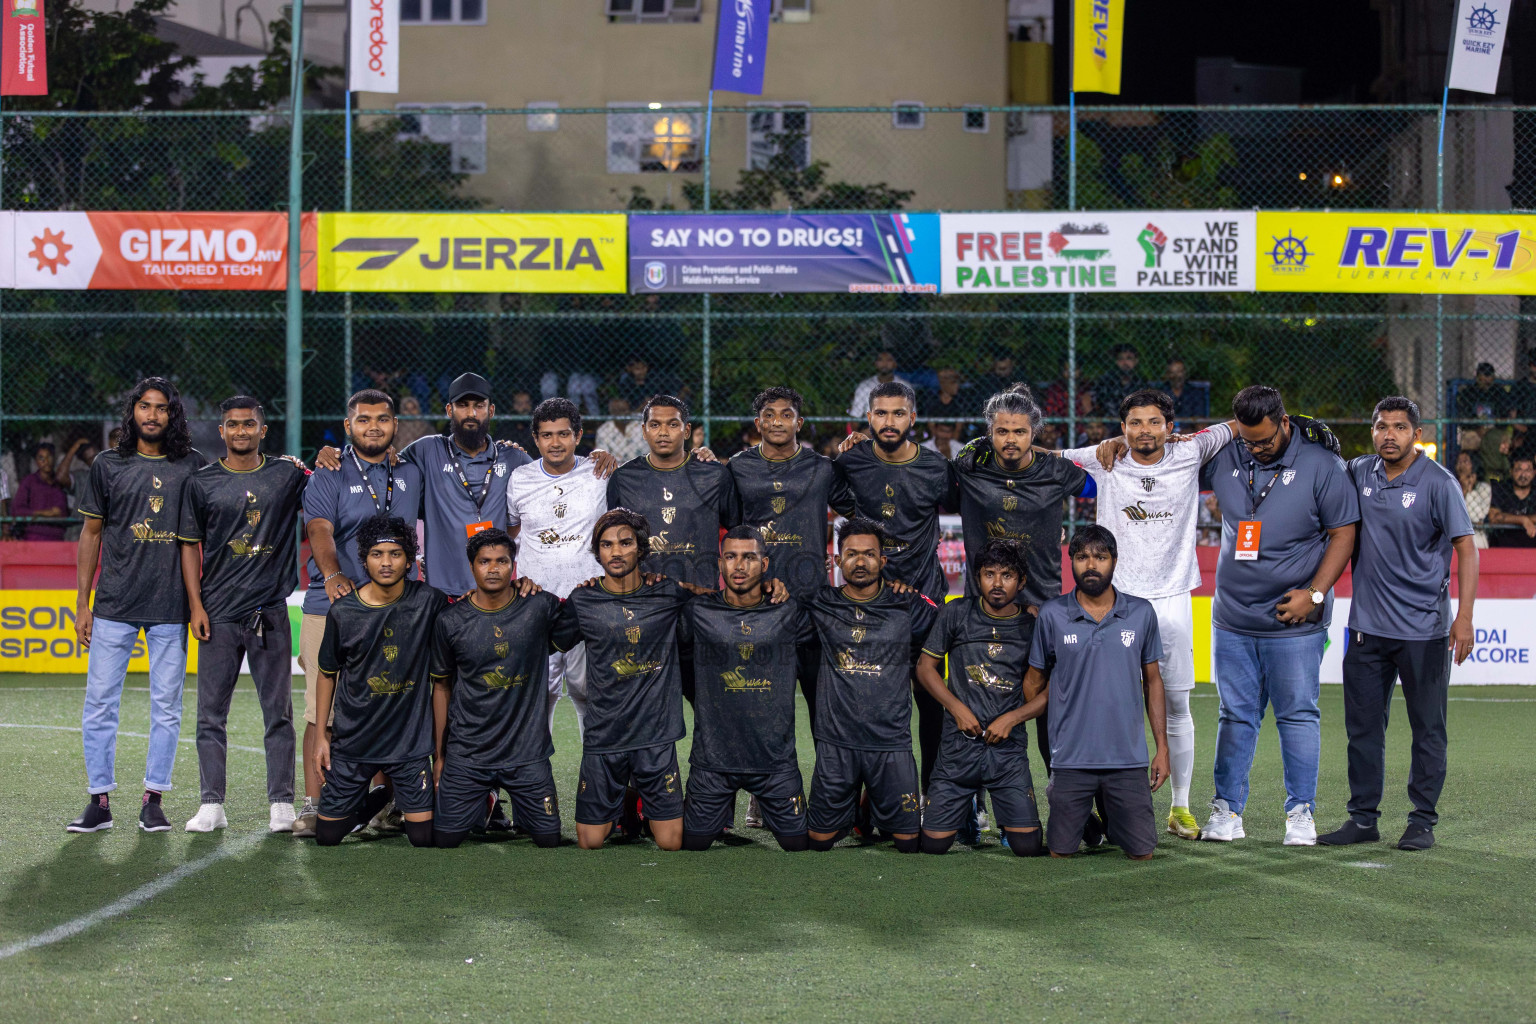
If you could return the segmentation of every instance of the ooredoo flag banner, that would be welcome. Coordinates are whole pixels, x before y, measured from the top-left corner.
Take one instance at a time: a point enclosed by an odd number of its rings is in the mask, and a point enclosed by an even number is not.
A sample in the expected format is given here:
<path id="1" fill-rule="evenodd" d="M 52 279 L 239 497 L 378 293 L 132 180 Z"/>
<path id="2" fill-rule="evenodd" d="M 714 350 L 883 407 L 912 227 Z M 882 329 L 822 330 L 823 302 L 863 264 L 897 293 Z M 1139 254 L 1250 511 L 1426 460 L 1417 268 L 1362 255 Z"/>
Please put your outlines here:
<path id="1" fill-rule="evenodd" d="M 1451 88 L 1494 94 L 1496 90 L 1508 16 L 1514 0 L 1459 0 L 1451 57 L 1451 66 L 1448 84 Z"/>
<path id="2" fill-rule="evenodd" d="M 46 95 L 48 91 L 47 81 L 45 21 L 43 15 L 43 0 L 0 0 L 0 15 L 3 19 L 3 26 L 0 30 L 0 60 L 3 64 L 3 71 L 0 75 L 0 95 Z"/>
<path id="3" fill-rule="evenodd" d="M 1072 90 L 1079 92 L 1094 92 L 1118 95 L 1120 91 L 1123 46 L 1124 0 L 1074 0 Z"/>
<path id="4" fill-rule="evenodd" d="M 770 0 L 721 0 L 717 26 L 717 35 L 711 88 L 754 95 L 762 95 L 771 5 Z"/>
<path id="5" fill-rule="evenodd" d="M 350 0 L 349 15 L 349 42 L 348 89 L 355 91 L 399 93 L 399 0 Z"/>
<path id="6" fill-rule="evenodd" d="M 18 289 L 225 290 L 282 290 L 286 287 L 288 230 L 286 214 L 274 213 L 102 212 L 16 212 L 13 245 L 15 284 Z M 316 214 L 302 215 L 302 287 L 313 291 L 316 282 L 315 257 Z"/>

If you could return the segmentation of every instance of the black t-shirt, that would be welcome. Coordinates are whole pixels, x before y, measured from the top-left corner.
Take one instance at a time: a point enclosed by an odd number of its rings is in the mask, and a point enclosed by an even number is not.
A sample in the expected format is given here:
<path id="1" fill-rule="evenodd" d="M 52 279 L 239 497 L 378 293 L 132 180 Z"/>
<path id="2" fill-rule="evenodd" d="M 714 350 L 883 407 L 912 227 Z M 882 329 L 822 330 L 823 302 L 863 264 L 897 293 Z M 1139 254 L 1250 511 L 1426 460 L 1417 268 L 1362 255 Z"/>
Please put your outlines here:
<path id="1" fill-rule="evenodd" d="M 438 617 L 434 632 L 431 674 L 434 680 L 446 680 L 451 688 L 445 746 L 445 756 L 487 768 L 509 768 L 545 760 L 554 754 L 547 716 L 548 658 L 552 633 L 560 606 L 559 599 L 547 591 L 524 597 L 515 596 L 505 607 L 491 612 L 480 608 L 470 599 L 457 601 Z"/>
<path id="2" fill-rule="evenodd" d="M 306 471 L 284 459 L 264 457 L 260 467 L 249 471 L 232 471 L 220 460 L 200 469 L 188 481 L 181 511 L 179 536 L 182 541 L 203 543 L 201 588 L 202 601 L 211 623 L 243 620 L 259 608 L 283 604 L 298 584 L 297 523 L 307 479 Z"/>
<path id="3" fill-rule="evenodd" d="M 400 597 L 385 606 L 368 605 L 360 596 L 361 587 L 330 604 L 317 661 L 320 672 L 336 677 L 332 752 L 352 760 L 369 764 L 391 764 L 429 755 L 434 751 L 433 725 L 429 676 L 435 621 L 448 604 L 447 598 L 429 585 L 407 580 Z"/>
<path id="4" fill-rule="evenodd" d="M 102 520 L 100 571 L 93 607 L 94 614 L 109 620 L 146 624 L 183 623 L 189 621 L 189 608 L 180 568 L 180 546 L 177 539 L 185 483 L 204 463 L 204 457 L 195 450 L 179 460 L 135 454 L 125 457 L 112 448 L 100 453 L 90 468 L 88 494 L 78 510 L 81 515 Z"/>
<path id="5" fill-rule="evenodd" d="M 586 753 L 615 753 L 676 741 L 684 736 L 677 630 L 680 615 L 692 595 L 670 579 L 621 594 L 609 592 L 604 583 L 575 589 L 562 605 L 554 633 L 554 645 L 562 652 L 581 642 L 586 643 L 588 704 L 583 741 Z"/>
<path id="6" fill-rule="evenodd" d="M 1024 603 L 1038 607 L 1061 594 L 1061 537 L 1065 500 L 1081 493 L 1088 478 L 1086 471 L 1067 459 L 1036 454 L 1028 466 L 1015 473 L 1002 469 L 985 438 L 968 444 L 954 463 L 959 477 L 961 516 L 967 569 L 965 594 L 975 595 L 974 566 L 987 541 L 994 539 L 1016 540 L 1025 551 L 1027 578 L 1020 596 Z"/>
<path id="7" fill-rule="evenodd" d="M 1023 706 L 1022 680 L 1027 668 L 1035 617 L 1016 607 L 1012 616 L 994 617 L 979 596 L 949 602 L 941 608 L 923 646 L 923 651 L 943 660 L 947 654 L 947 680 L 950 691 L 975 715 L 983 727 L 1003 714 Z M 979 742 L 960 733 L 952 716 L 944 715 L 943 748 L 948 752 L 961 752 Z M 1021 749 L 1025 746 L 1021 728 L 998 746 Z"/>
<path id="8" fill-rule="evenodd" d="M 1511 481 L 1499 481 L 1492 484 L 1490 508 L 1512 515 L 1536 515 L 1536 486 L 1529 490 L 1523 499 L 1517 496 Z M 1490 545 L 1501 547 L 1536 547 L 1536 538 L 1529 537 L 1521 525 L 1508 525 L 1488 531 Z"/>
<path id="9" fill-rule="evenodd" d="M 802 611 L 793 598 L 774 606 L 765 598 L 755 607 L 743 609 L 729 605 L 720 593 L 696 596 L 683 615 L 682 634 L 693 650 L 696 684 L 690 763 L 695 767 L 721 772 L 767 773 L 796 765 L 794 696 L 797 673 L 796 643 L 802 627 Z"/>
<path id="10" fill-rule="evenodd" d="M 758 528 L 764 539 L 770 561 L 769 575 L 782 580 L 793 595 L 803 595 L 827 585 L 827 510 L 832 504 L 851 509 L 851 500 L 830 459 L 802 447 L 786 460 L 772 460 L 763 455 L 759 446 L 753 446 L 730 458 L 728 465 L 739 497 L 741 522 Z"/>
<path id="11" fill-rule="evenodd" d="M 955 471 L 948 461 L 935 451 L 918 446 L 917 455 L 903 463 L 885 463 L 876 456 L 873 441 L 854 446 L 835 460 L 835 467 L 848 488 L 854 512 L 881 525 L 887 533 L 884 552 L 888 560 L 884 576 L 910 584 L 937 600 L 947 593 L 947 583 L 937 556 L 940 511 L 956 507 Z"/>
<path id="12" fill-rule="evenodd" d="M 910 727 L 912 662 L 918 639 L 926 635 L 938 610 L 932 601 L 918 593 L 899 594 L 884 584 L 874 598 L 860 602 L 846 596 L 842 589 L 828 586 L 805 599 L 806 612 L 822 644 L 822 661 L 817 684 L 817 739 L 837 746 L 862 750 L 910 750 L 912 742 Z"/>
<path id="13" fill-rule="evenodd" d="M 707 588 L 718 586 L 719 528 L 733 526 L 739 521 L 735 491 L 729 470 L 723 464 L 702 462 L 690 456 L 678 468 L 658 471 L 643 454 L 620 467 L 610 476 L 607 492 L 609 509 L 625 507 L 646 517 L 650 531 L 650 555 L 644 560 L 644 570 Z"/>

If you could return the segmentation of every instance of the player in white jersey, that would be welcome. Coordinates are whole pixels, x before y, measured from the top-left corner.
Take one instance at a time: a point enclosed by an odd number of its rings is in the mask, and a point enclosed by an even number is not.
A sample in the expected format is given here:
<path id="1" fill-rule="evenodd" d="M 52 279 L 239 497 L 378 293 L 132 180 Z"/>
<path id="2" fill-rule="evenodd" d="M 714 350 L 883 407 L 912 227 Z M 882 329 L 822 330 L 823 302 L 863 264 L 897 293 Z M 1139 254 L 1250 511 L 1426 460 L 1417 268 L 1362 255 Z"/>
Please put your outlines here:
<path id="1" fill-rule="evenodd" d="M 1089 472 L 1097 485 L 1097 523 L 1114 532 L 1119 550 L 1114 583 L 1124 593 L 1150 601 L 1156 612 L 1163 647 L 1159 663 L 1165 689 L 1168 746 L 1171 760 L 1172 804 L 1167 831 L 1186 839 L 1199 839 L 1200 828 L 1188 805 L 1194 758 L 1194 725 L 1189 702 L 1194 683 L 1192 604 L 1190 592 L 1202 583 L 1196 551 L 1201 466 L 1232 440 L 1232 428 L 1225 422 L 1196 433 L 1184 443 L 1168 444 L 1174 412 L 1172 398 L 1157 390 L 1139 390 L 1127 396 L 1119 407 L 1123 436 L 1104 442 L 1104 450 L 1115 457 L 1112 470 L 1102 466 L 1096 448 L 1071 449 L 1060 453 Z"/>
<path id="2" fill-rule="evenodd" d="M 600 575 L 602 570 L 592 554 L 591 531 L 596 521 L 607 509 L 607 480 L 598 478 L 592 460 L 574 454 L 582 436 L 582 420 L 578 408 L 566 398 L 547 398 L 532 413 L 531 434 L 542 458 L 514 470 L 509 476 L 507 497 L 509 532 L 519 537 L 517 572 L 564 600 L 579 583 Z M 549 656 L 548 711 L 551 731 L 562 684 L 576 709 L 579 734 L 583 733 L 586 708 L 586 652 L 582 643 L 565 652 Z"/>

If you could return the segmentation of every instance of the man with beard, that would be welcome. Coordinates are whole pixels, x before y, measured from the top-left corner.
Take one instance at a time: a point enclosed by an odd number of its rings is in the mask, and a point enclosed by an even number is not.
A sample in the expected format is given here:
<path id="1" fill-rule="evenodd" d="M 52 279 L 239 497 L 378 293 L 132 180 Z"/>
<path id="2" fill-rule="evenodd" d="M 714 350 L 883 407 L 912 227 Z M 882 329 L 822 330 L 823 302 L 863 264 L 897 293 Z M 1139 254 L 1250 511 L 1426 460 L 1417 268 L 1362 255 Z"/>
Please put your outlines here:
<path id="1" fill-rule="evenodd" d="M 1021 685 L 1027 665 L 1035 616 L 1018 605 L 1025 572 L 1023 556 L 1015 542 L 994 539 L 966 569 L 977 576 L 979 596 L 946 603 L 926 638 L 917 671 L 918 679 L 946 710 L 943 740 L 925 814 L 921 846 L 924 853 L 945 853 L 973 811 L 973 795 L 985 787 L 1007 845 L 1017 857 L 1035 856 L 1044 852 L 1024 733 L 1014 736 L 1013 729 L 1042 712 L 1046 700 L 1041 696 L 1026 706 Z M 947 657 L 948 686 L 943 675 Z"/>
<path id="2" fill-rule="evenodd" d="M 1068 547 L 1076 589 L 1043 605 L 1031 641 L 1028 671 L 1022 684 L 1026 700 L 1033 701 L 1043 693 L 1051 707 L 1052 776 L 1047 795 L 1051 810 L 1048 843 L 1052 857 L 1070 857 L 1078 851 L 1085 823 L 1097 798 L 1106 806 L 1109 838 L 1132 860 L 1150 860 L 1158 840 L 1151 795 L 1169 776 L 1163 689 L 1158 663 L 1162 648 L 1156 614 L 1150 603 L 1113 588 L 1117 549 L 1113 533 L 1094 524 L 1076 531 Z M 1157 750 L 1149 761 L 1142 715 L 1151 726 Z"/>
<path id="3" fill-rule="evenodd" d="M 319 647 L 324 634 L 325 616 L 331 604 L 367 580 L 357 553 L 355 540 L 362 524 L 377 515 L 396 515 L 412 526 L 418 521 L 423 490 L 421 471 L 410 462 L 396 463 L 388 457 L 398 426 L 393 399 L 381 391 L 366 388 L 349 398 L 344 429 L 350 442 L 341 450 L 339 471 L 312 473 L 303 495 L 304 519 L 311 552 L 300 633 L 300 662 L 305 674 L 303 757 L 305 799 L 294 826 L 295 837 L 313 837 L 321 787 L 313 753 L 318 724 L 315 718 Z M 416 578 L 414 565 L 409 578 Z"/>
<path id="4" fill-rule="evenodd" d="M 684 808 L 683 848 L 704 851 L 731 822 L 737 791 L 747 790 L 782 849 L 793 852 L 807 849 L 805 798 L 795 747 L 794 685 L 796 670 L 796 645 L 802 622 L 801 606 L 793 600 L 772 604 L 766 574 L 770 562 L 762 533 L 750 526 L 736 526 L 722 540 L 719 570 L 726 586 L 720 592 L 696 596 L 684 613 L 681 632 L 692 647 L 696 674 L 694 725 Z"/>
<path id="5" fill-rule="evenodd" d="M 1478 555 L 1460 486 L 1448 471 L 1415 448 L 1422 435 L 1418 405 L 1404 396 L 1383 398 L 1373 410 L 1372 439 L 1377 455 L 1354 458 L 1348 469 L 1359 494 L 1361 521 L 1354 569 L 1348 640 L 1343 666 L 1350 793 L 1348 820 L 1336 831 L 1317 838 L 1326 846 L 1378 841 L 1379 804 L 1384 786 L 1386 729 L 1394 685 L 1400 677 L 1412 734 L 1412 757 L 1407 790 L 1414 808 L 1397 846 L 1406 851 L 1433 847 L 1436 806 L 1446 775 L 1448 683 L 1453 654 L 1457 665 L 1465 660 L 1474 646 L 1473 610 L 1478 578 Z M 1450 611 L 1450 567 L 1453 551 L 1458 561 L 1458 609 L 1453 620 Z"/>
<path id="6" fill-rule="evenodd" d="M 909 437 L 916 415 L 915 392 L 906 382 L 895 380 L 874 386 L 866 413 L 872 441 L 853 444 L 835 460 L 839 483 L 847 489 L 848 500 L 836 511 L 878 523 L 883 546 L 881 564 L 887 579 L 899 579 L 938 601 L 947 591 L 947 582 L 937 555 L 940 513 L 957 507 L 956 477 L 950 462 L 936 452 L 922 447 Z M 919 745 L 922 758 L 921 790 L 925 792 L 936 761 L 943 724 L 943 709 L 913 677 L 910 682 L 919 715 Z M 920 652 L 922 633 L 907 634 L 912 649 L 905 663 L 914 664 Z"/>
<path id="7" fill-rule="evenodd" d="M 1220 704 L 1212 811 L 1200 838 L 1228 842 L 1245 836 L 1242 815 L 1249 793 L 1249 775 L 1266 704 L 1273 707 L 1284 767 L 1286 827 L 1284 845 L 1315 845 L 1316 831 L 1313 819 L 1320 754 L 1319 672 L 1331 616 L 1331 589 L 1350 560 L 1360 516 L 1358 498 L 1343 461 L 1326 446 L 1302 442 L 1302 427 L 1291 423 L 1277 389 L 1256 385 L 1241 390 L 1233 400 L 1237 438 L 1211 460 L 1210 475 L 1223 520 L 1213 605 L 1213 653 Z"/>
<path id="8" fill-rule="evenodd" d="M 829 851 L 856 821 L 864 821 L 860 790 L 867 788 L 867 823 L 890 834 L 899 853 L 918 853 L 921 793 L 911 740 L 912 638 L 925 636 L 934 619 L 937 606 L 924 594 L 898 590 L 881 575 L 886 568 L 888 543 L 879 524 L 855 517 L 843 523 L 838 532 L 838 564 L 846 584 L 838 588 L 824 587 L 803 602 L 824 652 L 818 687 L 818 733 L 808 821 L 810 848 Z"/>
<path id="9" fill-rule="evenodd" d="M 554 751 L 544 706 L 551 639 L 561 600 L 546 591 L 520 595 L 512 578 L 516 543 L 503 531 L 487 529 L 469 540 L 465 549 L 476 580 L 476 592 L 441 612 L 434 627 L 432 660 L 436 801 L 433 830 L 436 847 L 456 848 L 470 832 L 484 824 L 489 799 L 497 789 L 506 788 L 517 824 L 541 847 L 556 847 L 560 838 L 560 817 L 550 761 Z"/>
<path id="10" fill-rule="evenodd" d="M 260 451 L 267 429 L 261 404 L 250 396 L 233 396 L 220 404 L 220 430 L 227 456 L 193 474 L 185 486 L 178 536 L 182 544 L 181 568 L 190 603 L 191 629 L 199 641 L 197 745 L 202 793 L 199 811 L 186 825 L 186 831 L 207 832 L 228 826 L 225 812 L 228 711 L 243 662 L 247 662 L 263 714 L 270 832 L 287 832 L 293 829 L 294 736 L 292 724 L 291 630 L 286 601 L 294 588 L 297 563 L 297 524 L 308 471 L 287 459 L 270 459 Z"/>
<path id="11" fill-rule="evenodd" d="M 115 754 L 121 699 L 129 663 L 142 629 L 149 660 L 150 725 L 139 826 L 150 833 L 171 830 L 161 805 L 161 793 L 170 789 L 181 720 L 189 613 L 177 539 L 184 482 L 205 462 L 202 455 L 193 449 L 182 399 L 174 385 L 162 377 L 139 380 L 127 398 L 116 444 L 92 464 L 88 497 L 79 507 L 84 523 L 78 545 L 76 632 L 80 647 L 89 653 L 82 730 L 89 799 L 85 811 L 66 826 L 69 832 L 95 832 L 113 827 L 108 794 L 116 789 Z"/>

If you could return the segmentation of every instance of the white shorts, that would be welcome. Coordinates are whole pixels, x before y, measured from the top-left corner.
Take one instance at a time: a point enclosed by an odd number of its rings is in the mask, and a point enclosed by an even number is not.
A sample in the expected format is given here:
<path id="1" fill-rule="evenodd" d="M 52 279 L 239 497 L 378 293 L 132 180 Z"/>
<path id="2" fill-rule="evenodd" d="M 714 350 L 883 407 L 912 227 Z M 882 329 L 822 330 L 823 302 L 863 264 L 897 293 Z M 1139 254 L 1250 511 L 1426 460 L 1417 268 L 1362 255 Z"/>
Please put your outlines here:
<path id="1" fill-rule="evenodd" d="M 560 695 L 563 681 L 566 695 L 578 706 L 584 708 L 587 702 L 586 663 L 585 643 L 574 646 L 567 652 L 550 654 L 548 661 L 548 684 L 550 697 L 556 700 Z"/>
<path id="2" fill-rule="evenodd" d="M 1159 664 L 1165 691 L 1183 691 L 1193 689 L 1195 684 L 1193 650 L 1193 620 L 1191 595 L 1185 594 L 1149 599 L 1157 617 L 1162 646 Z"/>

